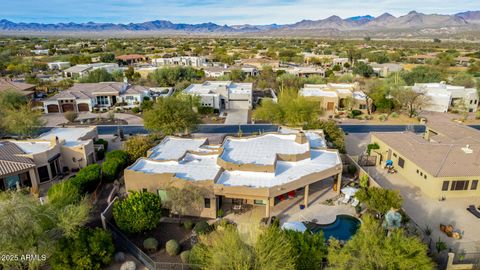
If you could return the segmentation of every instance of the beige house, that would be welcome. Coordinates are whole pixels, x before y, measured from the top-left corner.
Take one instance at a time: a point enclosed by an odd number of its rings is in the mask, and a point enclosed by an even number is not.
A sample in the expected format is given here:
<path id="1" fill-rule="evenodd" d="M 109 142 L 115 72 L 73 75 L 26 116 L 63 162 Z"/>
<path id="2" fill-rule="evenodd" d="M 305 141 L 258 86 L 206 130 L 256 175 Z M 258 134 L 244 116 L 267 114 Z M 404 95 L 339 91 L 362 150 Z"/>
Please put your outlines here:
<path id="1" fill-rule="evenodd" d="M 0 189 L 4 190 L 27 186 L 32 187 L 32 192 L 38 192 L 42 186 L 57 178 L 66 171 L 74 170 L 82 168 L 96 161 L 93 140 L 98 137 L 96 127 L 80 128 L 56 128 L 39 136 L 38 138 L 30 140 L 13 140 L 0 142 Z"/>
<path id="2" fill-rule="evenodd" d="M 362 91 L 358 90 L 358 83 L 350 84 L 330 83 L 328 84 L 305 84 L 303 88 L 299 90 L 299 95 L 306 97 L 312 100 L 320 101 L 320 107 L 329 114 L 333 114 L 339 111 L 346 109 L 347 103 L 346 99 L 351 101 L 352 110 L 359 110 L 365 113 L 367 112 L 367 96 Z"/>
<path id="3" fill-rule="evenodd" d="M 125 184 L 127 190 L 157 192 L 162 199 L 167 200 L 166 188 L 170 185 L 180 186 L 187 185 L 194 185 L 203 189 L 204 205 L 198 209 L 192 208 L 188 215 L 200 216 L 213 218 L 217 217 L 217 210 L 224 208 L 228 205 L 265 205 L 265 215 L 269 218 L 272 207 L 286 196 L 294 196 L 298 193 L 303 195 L 304 199 L 303 204 L 308 206 L 309 185 L 334 176 L 337 186 L 341 180 L 342 164 L 337 150 L 327 150 L 322 131 L 311 131 L 284 134 L 274 133 L 257 136 L 239 138 L 235 137 L 226 137 L 221 145 L 210 145 L 208 139 L 204 138 L 191 139 L 187 138 L 167 137 L 158 145 L 150 150 L 146 158 L 141 158 L 125 170 Z"/>
<path id="4" fill-rule="evenodd" d="M 371 154 L 377 156 L 377 162 L 378 166 L 384 167 L 387 160 L 392 160 L 396 170 L 413 185 L 419 188 L 427 195 L 432 198 L 444 198 L 479 196 L 480 190 L 478 183 L 480 176 L 480 132 L 472 128 L 463 125 L 448 123 L 428 124 L 425 134 L 419 135 L 411 132 L 389 133 L 371 133 L 371 143 L 377 143 L 381 149 L 372 150 Z"/>

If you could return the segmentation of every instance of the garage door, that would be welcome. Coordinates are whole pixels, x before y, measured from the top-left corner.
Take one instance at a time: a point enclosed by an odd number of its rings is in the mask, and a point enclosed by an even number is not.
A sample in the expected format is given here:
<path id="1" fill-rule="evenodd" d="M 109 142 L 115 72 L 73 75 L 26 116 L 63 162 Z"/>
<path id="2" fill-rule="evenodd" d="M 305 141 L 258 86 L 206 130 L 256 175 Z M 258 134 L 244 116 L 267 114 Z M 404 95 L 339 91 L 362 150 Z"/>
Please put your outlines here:
<path id="1" fill-rule="evenodd" d="M 249 104 L 248 100 L 230 100 L 229 103 L 229 108 L 232 109 L 248 109 L 250 108 L 250 104 Z"/>
<path id="2" fill-rule="evenodd" d="M 51 105 L 47 105 L 47 112 L 50 113 L 58 113 L 59 111 L 59 109 L 58 105 L 53 105 L 53 104 Z"/>
<path id="3" fill-rule="evenodd" d="M 63 104 L 62 107 L 62 111 L 65 112 L 70 111 L 74 111 L 74 105 L 72 104 Z"/>
<path id="4" fill-rule="evenodd" d="M 78 105 L 78 111 L 83 112 L 89 111 L 89 105 L 86 103 L 81 103 L 79 104 Z"/>

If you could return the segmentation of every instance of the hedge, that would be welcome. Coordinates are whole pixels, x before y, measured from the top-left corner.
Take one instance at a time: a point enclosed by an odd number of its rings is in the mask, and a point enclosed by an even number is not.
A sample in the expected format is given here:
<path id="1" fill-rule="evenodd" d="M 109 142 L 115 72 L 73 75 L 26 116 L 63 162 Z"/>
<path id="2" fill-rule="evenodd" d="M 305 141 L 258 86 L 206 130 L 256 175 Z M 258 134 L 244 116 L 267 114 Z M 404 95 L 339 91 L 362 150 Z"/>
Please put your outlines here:
<path id="1" fill-rule="evenodd" d="M 102 165 L 103 176 L 105 180 L 112 181 L 116 179 L 119 175 L 122 170 L 128 166 L 129 159 L 128 155 L 125 151 L 119 150 L 113 150 L 115 151 L 108 152 L 106 155 L 106 159 L 104 163 Z"/>
<path id="2" fill-rule="evenodd" d="M 96 164 L 91 164 L 86 167 L 81 169 L 71 180 L 73 184 L 77 187 L 80 193 L 83 194 L 89 192 L 93 192 L 101 180 L 102 177 L 100 165 Z"/>
<path id="3" fill-rule="evenodd" d="M 115 201 L 113 209 L 113 216 L 116 223 L 121 230 L 128 233 L 136 233 L 156 228 L 158 226 L 161 216 L 161 201 L 158 195 L 148 192 L 137 192 L 131 191 L 129 195 L 126 199 L 119 201 Z"/>

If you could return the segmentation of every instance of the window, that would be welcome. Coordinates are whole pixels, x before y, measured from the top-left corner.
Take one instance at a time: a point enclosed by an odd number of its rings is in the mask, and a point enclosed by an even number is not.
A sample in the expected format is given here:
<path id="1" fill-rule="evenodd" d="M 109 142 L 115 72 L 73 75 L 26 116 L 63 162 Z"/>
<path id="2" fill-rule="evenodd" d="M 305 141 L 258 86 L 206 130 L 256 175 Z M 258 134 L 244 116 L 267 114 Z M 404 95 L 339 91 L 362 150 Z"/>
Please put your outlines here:
<path id="1" fill-rule="evenodd" d="M 470 104 L 473 104 L 473 100 L 470 100 Z"/>
<path id="2" fill-rule="evenodd" d="M 51 179 L 49 175 L 47 166 L 42 166 L 37 169 L 38 171 L 40 183 L 45 182 Z"/>
<path id="3" fill-rule="evenodd" d="M 365 104 L 360 104 L 359 107 L 360 110 L 363 110 L 367 109 L 367 105 Z"/>
<path id="4" fill-rule="evenodd" d="M 110 104 L 108 96 L 97 96 L 97 104 L 100 105 L 108 105 Z"/>
<path id="5" fill-rule="evenodd" d="M 443 191 L 448 191 L 449 185 L 449 181 L 443 181 L 442 190 Z"/>
<path id="6" fill-rule="evenodd" d="M 148 191 L 147 188 L 143 188 L 142 191 L 143 192 L 147 192 Z"/>
<path id="7" fill-rule="evenodd" d="M 263 200 L 254 200 L 254 204 L 257 205 L 265 205 L 265 201 Z"/>
<path id="8" fill-rule="evenodd" d="M 398 166 L 402 168 L 404 168 L 404 163 L 405 163 L 404 159 L 400 158 L 398 160 Z"/>
<path id="9" fill-rule="evenodd" d="M 204 198 L 204 208 L 210 208 L 211 207 L 210 202 L 210 198 Z"/>
<path id="10" fill-rule="evenodd" d="M 476 190 L 478 185 L 478 180 L 473 180 L 470 188 L 472 190 Z"/>
<path id="11" fill-rule="evenodd" d="M 463 180 L 459 181 L 452 181 L 452 184 L 450 190 L 457 190 L 455 191 L 462 190 L 466 190 L 468 189 L 468 185 L 469 181 L 466 181 Z"/>
<path id="12" fill-rule="evenodd" d="M 420 176 L 423 176 L 423 172 L 420 172 Z"/>
<path id="13" fill-rule="evenodd" d="M 419 174 L 419 170 L 417 168 L 416 173 Z"/>
<path id="14" fill-rule="evenodd" d="M 394 155 L 392 156 L 397 157 L 397 154 L 395 153 L 392 154 Z"/>
<path id="15" fill-rule="evenodd" d="M 58 158 L 54 160 L 49 162 L 50 169 L 52 176 L 52 178 L 56 177 L 59 171 L 58 166 L 59 168 L 58 162 Z"/>
<path id="16" fill-rule="evenodd" d="M 425 173 L 424 178 L 425 179 L 427 179 L 427 175 Z"/>

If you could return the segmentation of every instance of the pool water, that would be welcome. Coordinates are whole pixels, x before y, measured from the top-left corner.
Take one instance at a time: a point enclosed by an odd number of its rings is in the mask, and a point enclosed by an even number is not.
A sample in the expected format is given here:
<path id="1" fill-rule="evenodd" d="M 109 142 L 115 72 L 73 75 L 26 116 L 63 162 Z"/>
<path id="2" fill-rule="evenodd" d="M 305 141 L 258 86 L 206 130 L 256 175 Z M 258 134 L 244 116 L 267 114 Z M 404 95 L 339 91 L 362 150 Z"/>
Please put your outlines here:
<path id="1" fill-rule="evenodd" d="M 325 225 L 311 222 L 304 222 L 305 226 L 313 233 L 318 233 L 322 230 L 326 240 L 328 240 L 331 236 L 338 240 L 348 241 L 357 231 L 360 225 L 360 221 L 356 218 L 348 215 L 338 215 L 336 219 L 333 223 Z"/>

